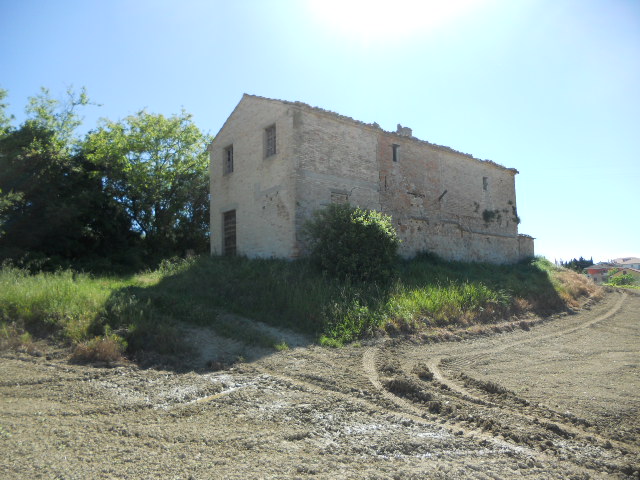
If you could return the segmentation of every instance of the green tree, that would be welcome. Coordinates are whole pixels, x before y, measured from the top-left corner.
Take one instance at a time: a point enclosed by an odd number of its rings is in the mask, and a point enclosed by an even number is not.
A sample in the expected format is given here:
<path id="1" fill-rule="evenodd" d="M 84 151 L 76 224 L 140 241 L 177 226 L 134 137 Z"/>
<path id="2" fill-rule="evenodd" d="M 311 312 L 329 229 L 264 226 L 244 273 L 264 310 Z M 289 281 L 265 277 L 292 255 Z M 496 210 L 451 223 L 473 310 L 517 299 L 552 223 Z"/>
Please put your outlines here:
<path id="1" fill-rule="evenodd" d="M 129 245 L 133 238 L 116 203 L 110 200 L 102 188 L 101 173 L 93 164 L 87 161 L 77 147 L 78 140 L 73 131 L 81 124 L 77 109 L 90 103 L 83 89 L 78 95 L 70 89 L 64 102 L 52 99 L 48 91 L 44 88 L 39 96 L 31 98 L 27 108 L 28 118 L 18 129 L 6 127 L 0 139 L 0 258 L 10 258 L 14 260 L 47 259 L 50 265 L 67 264 L 91 256 L 106 256 Z"/>
<path id="2" fill-rule="evenodd" d="M 587 260 L 581 256 L 579 259 L 575 258 L 569 261 L 565 262 L 561 262 L 561 266 L 575 271 L 581 273 L 586 268 L 594 264 L 593 259 Z"/>
<path id="3" fill-rule="evenodd" d="M 334 204 L 315 212 L 314 216 L 305 226 L 305 232 L 308 238 L 311 250 L 311 258 L 323 271 L 333 276 L 365 281 L 388 281 L 392 275 L 397 261 L 397 252 L 400 242 L 388 216 L 372 210 L 365 210 L 348 205 Z"/>
<path id="4" fill-rule="evenodd" d="M 189 249 L 204 251 L 208 244 L 208 158 L 206 147 L 211 140 L 199 130 L 186 112 L 169 117 L 148 113 L 144 110 L 121 121 L 114 122 L 105 120 L 97 130 L 87 136 L 84 147 L 89 159 L 105 171 L 103 182 L 107 191 L 126 211 L 133 229 L 140 232 L 149 253 L 158 256 L 181 253 Z"/>
<path id="5" fill-rule="evenodd" d="M 8 92 L 4 89 L 0 89 L 0 139 L 9 131 L 13 117 L 6 114 L 6 109 L 8 105 L 4 103 L 4 99 L 8 96 Z"/>

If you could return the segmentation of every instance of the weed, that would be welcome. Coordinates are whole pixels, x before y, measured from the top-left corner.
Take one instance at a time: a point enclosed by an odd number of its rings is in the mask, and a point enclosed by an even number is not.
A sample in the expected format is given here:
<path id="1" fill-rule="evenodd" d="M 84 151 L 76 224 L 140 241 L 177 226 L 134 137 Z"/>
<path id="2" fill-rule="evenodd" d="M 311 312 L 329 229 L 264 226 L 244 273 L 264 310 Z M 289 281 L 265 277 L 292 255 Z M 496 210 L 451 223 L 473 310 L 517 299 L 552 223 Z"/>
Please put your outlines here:
<path id="1" fill-rule="evenodd" d="M 343 346 L 343 344 L 341 341 L 334 338 L 329 337 L 325 335 L 321 335 L 319 338 L 319 344 L 326 347 L 333 348 L 339 348 Z"/>
<path id="2" fill-rule="evenodd" d="M 508 390 L 499 384 L 492 381 L 485 381 L 473 378 L 463 374 L 460 374 L 460 376 L 463 380 L 465 384 L 470 385 L 491 394 L 500 395 L 508 393 Z"/>
<path id="3" fill-rule="evenodd" d="M 389 391 L 397 395 L 416 401 L 424 403 L 432 403 L 433 397 L 431 394 L 423 389 L 412 380 L 404 377 L 398 377 L 390 380 L 385 383 L 385 388 Z"/>
<path id="4" fill-rule="evenodd" d="M 393 274 L 397 261 L 397 252 L 400 242 L 389 216 L 372 210 L 365 210 L 345 204 L 331 204 L 325 208 L 316 211 L 312 219 L 306 223 L 304 229 L 310 248 L 310 255 L 315 264 L 324 272 L 334 277 L 367 281 L 388 281 Z"/>
<path id="5" fill-rule="evenodd" d="M 112 334 L 101 337 L 96 337 L 88 341 L 79 343 L 75 348 L 72 356 L 72 360 L 79 363 L 92 363 L 103 362 L 109 364 L 123 360 L 123 353 L 126 347 L 126 342 L 117 335 Z"/>
<path id="6" fill-rule="evenodd" d="M 12 350 L 27 353 L 33 355 L 37 355 L 40 353 L 33 340 L 32 335 L 28 332 L 23 331 L 17 327 L 15 323 L 9 324 L 3 321 L 0 325 L 0 350 Z"/>
<path id="7" fill-rule="evenodd" d="M 400 364 L 398 361 L 391 361 L 390 363 L 386 363 L 384 364 L 380 367 L 380 371 L 388 375 L 391 374 L 400 374 L 402 371 Z"/>
<path id="8" fill-rule="evenodd" d="M 432 381 L 434 376 L 432 371 L 428 367 L 425 363 L 418 363 L 413 367 L 412 373 L 416 374 L 421 380 L 426 381 Z"/>

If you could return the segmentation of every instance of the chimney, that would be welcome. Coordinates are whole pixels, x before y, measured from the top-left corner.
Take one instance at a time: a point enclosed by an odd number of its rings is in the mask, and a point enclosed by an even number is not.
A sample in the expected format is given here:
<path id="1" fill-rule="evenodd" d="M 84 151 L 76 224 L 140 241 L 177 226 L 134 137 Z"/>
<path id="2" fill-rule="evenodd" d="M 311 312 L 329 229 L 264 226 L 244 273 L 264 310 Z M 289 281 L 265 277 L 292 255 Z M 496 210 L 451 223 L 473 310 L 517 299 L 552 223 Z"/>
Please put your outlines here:
<path id="1" fill-rule="evenodd" d="M 402 136 L 411 137 L 412 137 L 412 129 L 408 127 L 402 127 L 402 125 L 401 124 L 397 124 L 397 129 L 396 133 Z"/>

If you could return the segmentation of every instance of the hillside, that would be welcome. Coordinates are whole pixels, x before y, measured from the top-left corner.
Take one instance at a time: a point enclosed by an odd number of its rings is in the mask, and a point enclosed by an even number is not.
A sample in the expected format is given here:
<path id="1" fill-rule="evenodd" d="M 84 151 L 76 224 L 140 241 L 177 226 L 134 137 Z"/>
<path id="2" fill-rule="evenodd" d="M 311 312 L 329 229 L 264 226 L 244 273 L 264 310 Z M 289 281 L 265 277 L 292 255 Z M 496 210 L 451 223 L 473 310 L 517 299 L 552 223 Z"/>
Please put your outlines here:
<path id="1" fill-rule="evenodd" d="M 132 358 L 143 353 L 174 356 L 189 352 L 190 347 L 182 332 L 189 325 L 211 328 L 217 335 L 262 347 L 285 349 L 289 346 L 280 336 L 240 317 L 245 317 L 273 327 L 289 329 L 324 345 L 335 346 L 368 337 L 383 335 L 447 335 L 452 331 L 472 333 L 506 322 L 517 323 L 526 328 L 535 318 L 574 308 L 590 298 L 598 298 L 602 291 L 583 276 L 554 266 L 542 258 L 515 265 L 501 266 L 478 263 L 445 262 L 430 255 L 399 263 L 395 280 L 386 284 L 343 282 L 321 275 L 307 261 L 251 260 L 244 258 L 202 257 L 163 263 L 159 269 L 128 277 L 97 277 L 69 271 L 33 274 L 6 266 L 0 273 L 0 314 L 3 343 L 14 348 L 30 344 L 32 338 L 47 337 L 71 346 L 79 345 L 78 357 L 90 360 L 101 352 L 115 357 L 123 350 Z"/>

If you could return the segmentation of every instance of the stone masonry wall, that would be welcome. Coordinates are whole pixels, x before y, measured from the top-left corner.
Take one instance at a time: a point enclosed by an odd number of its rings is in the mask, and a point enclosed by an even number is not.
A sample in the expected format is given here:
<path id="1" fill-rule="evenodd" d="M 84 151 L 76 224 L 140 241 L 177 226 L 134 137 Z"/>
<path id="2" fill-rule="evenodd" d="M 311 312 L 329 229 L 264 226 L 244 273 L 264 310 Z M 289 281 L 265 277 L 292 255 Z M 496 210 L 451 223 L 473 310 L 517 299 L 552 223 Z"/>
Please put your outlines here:
<path id="1" fill-rule="evenodd" d="M 394 224 L 402 240 L 401 255 L 412 256 L 421 251 L 431 251 L 447 259 L 485 261 L 500 263 L 516 261 L 522 257 L 517 232 L 518 223 L 515 194 L 515 170 L 502 167 L 490 162 L 481 161 L 446 148 L 419 141 L 409 137 L 381 131 L 378 135 L 378 160 L 380 171 L 380 202 L 382 211 L 392 216 Z"/>
<path id="2" fill-rule="evenodd" d="M 231 115 L 210 146 L 211 166 L 211 250 L 213 254 L 223 254 L 222 216 L 224 212 L 236 209 L 236 221 L 237 253 L 253 257 L 289 257 L 294 247 L 295 188 L 293 173 L 293 150 L 292 127 L 293 117 L 291 109 L 285 105 L 245 96 Z M 276 124 L 276 155 L 265 158 L 266 127 Z M 234 159 L 234 172 L 224 174 L 224 151 L 229 145 L 233 145 Z"/>
<path id="3" fill-rule="evenodd" d="M 385 132 L 375 127 L 353 122 L 322 111 L 299 107 L 294 112 L 293 128 L 296 189 L 297 194 L 296 213 L 297 246 L 292 257 L 306 253 L 301 228 L 314 211 L 338 199 L 360 207 L 379 210 L 390 215 L 402 241 L 400 253 L 407 258 L 423 251 L 430 251 L 448 259 L 501 263 L 512 262 L 533 254 L 532 243 L 518 237 L 514 175 L 516 171 L 442 147 L 419 141 L 409 136 Z M 396 162 L 393 154 L 395 144 Z"/>
<path id="4" fill-rule="evenodd" d="M 316 210 L 333 202 L 345 202 L 365 208 L 378 210 L 390 215 L 402 241 L 400 253 L 407 258 L 424 251 L 433 252 L 446 259 L 500 263 L 513 262 L 533 255 L 533 238 L 518 234 L 514 170 L 411 137 L 411 129 L 399 128 L 397 133 L 385 132 L 376 125 L 366 124 L 302 104 L 245 95 L 210 146 L 211 164 L 211 250 L 213 254 L 223 254 L 222 217 L 224 212 L 236 209 L 237 229 L 237 252 L 252 257 L 274 257 L 295 258 L 306 253 L 303 226 Z M 277 134 L 277 153 L 265 159 L 265 128 L 275 124 Z M 230 145 L 234 148 L 234 172 L 227 174 L 223 170 L 224 150 Z"/>
<path id="5" fill-rule="evenodd" d="M 364 208 L 380 210 L 379 195 L 379 177 L 377 165 L 376 144 L 375 134 L 349 122 L 337 119 L 332 115 L 300 109 L 294 114 L 294 124 L 296 148 L 296 183 L 297 199 L 296 222 L 298 247 L 294 256 L 305 254 L 305 243 L 301 231 L 304 224 L 316 210 L 333 202 L 345 201 Z"/>

